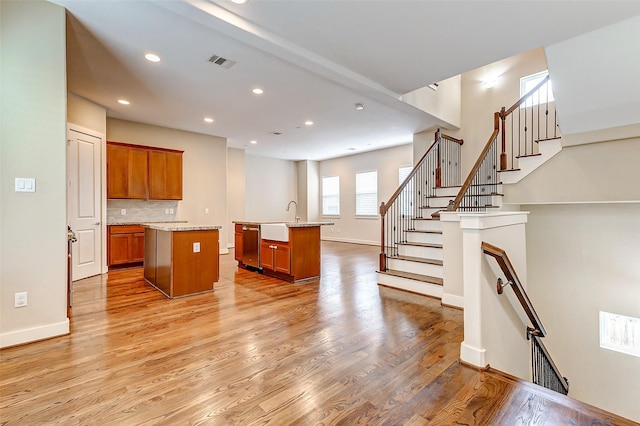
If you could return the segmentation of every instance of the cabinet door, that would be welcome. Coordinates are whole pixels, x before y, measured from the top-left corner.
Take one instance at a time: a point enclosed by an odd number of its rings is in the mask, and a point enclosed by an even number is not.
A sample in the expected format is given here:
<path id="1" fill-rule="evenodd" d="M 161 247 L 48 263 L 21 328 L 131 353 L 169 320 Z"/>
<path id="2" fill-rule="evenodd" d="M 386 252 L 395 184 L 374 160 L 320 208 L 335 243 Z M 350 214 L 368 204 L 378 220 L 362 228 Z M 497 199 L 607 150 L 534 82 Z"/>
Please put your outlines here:
<path id="1" fill-rule="evenodd" d="M 288 245 L 275 244 L 274 255 L 274 271 L 290 274 L 290 250 Z"/>
<path id="2" fill-rule="evenodd" d="M 274 270 L 274 264 L 272 244 L 268 242 L 262 241 L 260 245 L 260 266 L 265 269 Z"/>
<path id="3" fill-rule="evenodd" d="M 234 235 L 234 245 L 235 255 L 234 257 L 236 261 L 242 261 L 243 255 L 243 236 L 242 232 L 235 232 Z"/>
<path id="4" fill-rule="evenodd" d="M 131 255 L 131 234 L 111 234 L 109 239 L 110 247 L 109 251 L 110 255 L 109 264 L 113 265 L 129 263 Z"/>
<path id="5" fill-rule="evenodd" d="M 146 149 L 136 148 L 129 148 L 129 179 L 128 198 L 145 199 L 148 197 L 148 158 Z"/>
<path id="6" fill-rule="evenodd" d="M 176 200 L 182 200 L 182 153 L 166 152 L 165 155 L 165 170 L 164 183 L 165 199 Z"/>
<path id="7" fill-rule="evenodd" d="M 163 199 L 165 194 L 164 183 L 165 157 L 164 152 L 151 150 L 148 154 L 149 162 L 149 199 Z"/>
<path id="8" fill-rule="evenodd" d="M 131 234 L 131 255 L 130 262 L 140 262 L 144 261 L 144 253 L 145 255 L 144 246 L 144 240 L 145 236 L 144 232 L 140 233 Z"/>
<path id="9" fill-rule="evenodd" d="M 128 179 L 129 147 L 107 144 L 107 198 L 128 198 Z"/>

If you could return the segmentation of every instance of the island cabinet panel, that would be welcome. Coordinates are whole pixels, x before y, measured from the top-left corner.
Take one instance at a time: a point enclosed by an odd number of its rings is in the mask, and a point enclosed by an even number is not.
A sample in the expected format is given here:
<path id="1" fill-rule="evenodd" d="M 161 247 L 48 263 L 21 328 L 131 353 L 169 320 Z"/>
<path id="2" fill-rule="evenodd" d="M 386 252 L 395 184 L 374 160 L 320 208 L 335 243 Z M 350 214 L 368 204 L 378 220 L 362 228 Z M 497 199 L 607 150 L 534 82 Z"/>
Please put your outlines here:
<path id="1" fill-rule="evenodd" d="M 314 227 L 290 227 L 289 245 L 291 252 L 291 273 L 294 277 L 294 281 L 305 279 L 315 278 L 320 276 L 321 262 L 320 229 L 319 225 Z"/>
<path id="2" fill-rule="evenodd" d="M 243 258 L 243 233 L 242 235 L 243 226 L 235 223 L 234 242 L 234 256 L 235 260 L 241 262 Z"/>
<path id="3" fill-rule="evenodd" d="M 169 298 L 173 298 L 206 292 L 213 291 L 215 282 L 219 281 L 219 233 L 218 229 L 210 230 L 195 230 L 167 231 L 148 228 L 145 231 L 145 245 L 144 276 L 146 280 Z"/>
<path id="4" fill-rule="evenodd" d="M 261 240 L 260 247 L 260 266 L 265 270 L 274 270 L 274 258 L 273 253 L 272 242 L 268 240 Z"/>
<path id="5" fill-rule="evenodd" d="M 144 261 L 144 228 L 139 226 L 131 225 L 110 225 L 107 232 L 108 236 L 107 241 L 108 265 L 120 265 L 132 263 L 138 263 Z"/>
<path id="6" fill-rule="evenodd" d="M 129 146 L 107 143 L 107 198 L 114 199 L 146 199 L 148 194 L 148 183 L 147 179 L 148 171 L 147 150 Z"/>
<path id="7" fill-rule="evenodd" d="M 178 200 L 182 199 L 182 152 L 170 152 L 166 151 L 150 150 L 149 153 L 149 199 Z"/>
<path id="8" fill-rule="evenodd" d="M 261 240 L 260 255 L 260 265 L 265 270 L 269 270 L 281 273 L 288 274 L 290 273 L 290 257 L 291 255 L 288 243 L 279 241 L 265 240 Z"/>

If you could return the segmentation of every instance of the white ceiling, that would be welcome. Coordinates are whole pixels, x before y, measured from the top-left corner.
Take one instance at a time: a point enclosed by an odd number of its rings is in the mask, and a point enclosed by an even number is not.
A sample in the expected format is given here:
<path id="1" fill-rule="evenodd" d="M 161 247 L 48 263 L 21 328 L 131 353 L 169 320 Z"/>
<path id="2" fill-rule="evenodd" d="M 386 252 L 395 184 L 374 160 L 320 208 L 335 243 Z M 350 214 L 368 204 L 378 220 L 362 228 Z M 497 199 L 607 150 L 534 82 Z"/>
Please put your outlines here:
<path id="1" fill-rule="evenodd" d="M 451 1 L 251 0 L 243 6 L 226 1 L 186 0 L 144 1 L 52 0 L 70 11 L 68 34 L 68 90 L 107 108 L 107 116 L 224 137 L 230 147 L 244 149 L 250 154 L 295 160 L 319 160 L 411 142 L 414 132 L 447 124 L 399 100 L 404 93 L 539 46 L 546 46 L 640 14 L 640 1 Z M 228 70 L 206 61 L 213 53 L 237 62 Z M 157 53 L 163 60 L 155 64 L 144 60 L 144 53 Z M 260 87 L 266 92 L 259 96 L 250 93 L 253 87 Z M 116 103 L 122 97 L 132 102 L 127 107 Z M 360 102 L 366 106 L 363 111 L 355 111 L 354 104 Z M 208 115 L 216 120 L 209 125 L 202 120 Z M 314 126 L 305 126 L 305 120 L 313 120 Z"/>

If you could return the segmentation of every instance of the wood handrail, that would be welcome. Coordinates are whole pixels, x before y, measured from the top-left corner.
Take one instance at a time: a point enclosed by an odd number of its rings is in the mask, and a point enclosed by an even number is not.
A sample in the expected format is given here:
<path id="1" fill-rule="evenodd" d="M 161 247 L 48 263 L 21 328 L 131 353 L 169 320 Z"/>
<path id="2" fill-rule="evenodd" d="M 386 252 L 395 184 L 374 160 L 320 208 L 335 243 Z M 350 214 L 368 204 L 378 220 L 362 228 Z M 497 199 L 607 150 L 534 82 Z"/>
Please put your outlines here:
<path id="1" fill-rule="evenodd" d="M 382 202 L 379 209 L 380 216 L 384 217 L 389 208 L 402 192 L 408 184 L 413 176 L 417 173 L 419 166 L 424 160 L 431 151 L 438 144 L 438 139 L 436 139 L 425 153 L 421 158 L 416 164 L 413 169 L 394 193 L 390 198 L 386 204 Z"/>
<path id="2" fill-rule="evenodd" d="M 508 109 L 501 113 L 501 117 L 503 118 L 508 116 L 530 97 L 534 93 L 538 90 L 545 84 L 549 81 L 551 75 L 547 75 L 544 79 L 539 82 L 535 87 L 526 94 L 521 97 L 517 102 Z"/>
<path id="3" fill-rule="evenodd" d="M 533 326 L 532 334 L 539 337 L 543 337 L 547 334 L 545 329 L 518 277 L 513 266 L 504 250 L 483 241 L 481 246 L 483 252 L 495 258 L 497 262 L 513 290 L 516 296 L 530 321 Z M 499 293 L 502 291 L 499 288 Z"/>
<path id="4" fill-rule="evenodd" d="M 481 164 L 491 147 L 491 145 L 499 133 L 499 125 L 500 117 L 497 111 L 494 115 L 494 130 L 484 148 L 480 154 L 457 195 L 452 205 L 447 209 L 451 211 L 456 211 L 459 207 L 463 198 L 471 184 Z"/>
<path id="5" fill-rule="evenodd" d="M 459 145 L 463 145 L 464 141 L 465 140 L 461 139 L 455 138 L 451 136 L 443 134 L 441 134 L 442 138 L 446 139 L 452 142 L 458 143 Z"/>

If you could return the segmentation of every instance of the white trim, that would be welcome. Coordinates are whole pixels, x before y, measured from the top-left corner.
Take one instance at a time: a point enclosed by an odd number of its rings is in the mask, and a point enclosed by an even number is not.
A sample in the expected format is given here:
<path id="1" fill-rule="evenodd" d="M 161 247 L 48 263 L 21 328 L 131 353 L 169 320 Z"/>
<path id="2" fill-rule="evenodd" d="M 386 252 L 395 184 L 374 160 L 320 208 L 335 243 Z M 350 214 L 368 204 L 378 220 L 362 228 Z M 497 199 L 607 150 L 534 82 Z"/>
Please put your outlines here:
<path id="1" fill-rule="evenodd" d="M 502 211 L 504 212 L 490 213 L 459 213 L 460 217 L 460 228 L 465 229 L 482 230 L 527 223 L 528 212 L 519 211 L 511 212 Z"/>
<path id="2" fill-rule="evenodd" d="M 3 348 L 28 343 L 68 334 L 70 333 L 70 323 L 68 317 L 62 322 L 51 324 L 0 334 L 0 348 Z"/>
<path id="3" fill-rule="evenodd" d="M 465 362 L 472 365 L 483 368 L 487 367 L 486 356 L 486 349 L 477 348 L 472 346 L 468 345 L 464 341 L 461 343 L 460 354 L 460 359 Z"/>
<path id="4" fill-rule="evenodd" d="M 443 293 L 441 301 L 443 305 L 451 306 L 460 308 L 464 308 L 464 297 L 447 293 Z"/>

